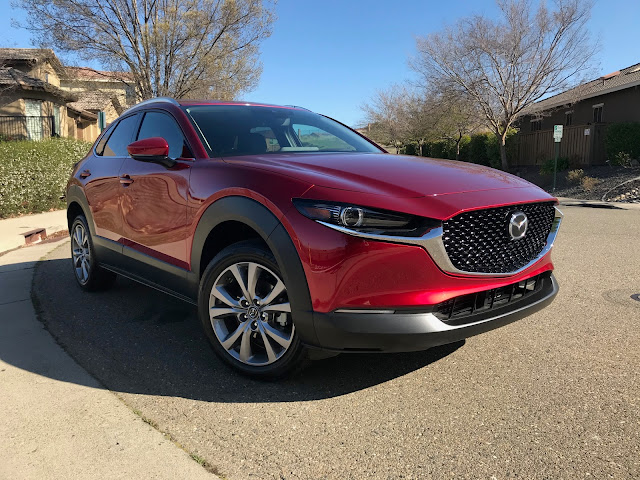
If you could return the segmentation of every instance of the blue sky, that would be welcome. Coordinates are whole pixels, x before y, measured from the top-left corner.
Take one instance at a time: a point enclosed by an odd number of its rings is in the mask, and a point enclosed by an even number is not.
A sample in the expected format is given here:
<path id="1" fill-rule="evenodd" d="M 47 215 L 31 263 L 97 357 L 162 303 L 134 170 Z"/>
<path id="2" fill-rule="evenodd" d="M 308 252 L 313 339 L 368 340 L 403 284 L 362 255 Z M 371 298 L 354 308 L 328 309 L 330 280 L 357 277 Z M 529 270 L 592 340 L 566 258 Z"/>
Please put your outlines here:
<path id="1" fill-rule="evenodd" d="M 279 0 L 273 35 L 262 44 L 263 73 L 258 88 L 245 95 L 245 99 L 280 104 L 300 105 L 330 116 L 350 125 L 359 125 L 364 117 L 359 107 L 371 97 L 376 90 L 411 77 L 406 59 L 415 52 L 415 38 L 435 31 L 469 13 L 494 14 L 496 9 L 494 0 L 452 0 L 446 1 L 406 0 L 352 0 Z M 596 59 L 598 72 L 604 74 L 640 62 L 640 29 L 640 0 L 595 0 L 590 27 L 593 35 L 599 39 L 601 47 Z M 25 12 L 9 7 L 9 0 L 0 0 L 0 46 L 31 47 L 29 32 L 11 27 L 11 19 L 24 20 Z"/>

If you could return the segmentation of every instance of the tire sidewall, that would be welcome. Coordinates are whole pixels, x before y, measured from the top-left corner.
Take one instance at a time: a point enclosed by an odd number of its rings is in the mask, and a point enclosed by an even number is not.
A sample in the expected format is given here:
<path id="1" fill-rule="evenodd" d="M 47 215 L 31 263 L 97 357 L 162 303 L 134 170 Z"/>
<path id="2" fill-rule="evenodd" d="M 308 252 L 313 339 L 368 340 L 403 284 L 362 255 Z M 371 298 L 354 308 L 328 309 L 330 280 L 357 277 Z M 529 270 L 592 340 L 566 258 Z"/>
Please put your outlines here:
<path id="1" fill-rule="evenodd" d="M 73 221 L 70 234 L 71 238 L 71 251 L 72 259 L 71 259 L 74 271 L 73 271 L 76 281 L 80 287 L 86 290 L 91 290 L 97 265 L 95 258 L 94 250 L 91 235 L 86 218 L 82 215 L 78 215 Z M 75 271 L 75 266 L 73 256 L 73 238 L 75 231 L 77 225 L 81 225 L 84 229 L 87 239 L 87 243 L 89 251 L 89 275 L 86 282 L 82 284 Z"/>
<path id="2" fill-rule="evenodd" d="M 200 283 L 198 299 L 198 314 L 205 333 L 214 351 L 226 364 L 247 375 L 257 378 L 274 379 L 286 376 L 296 370 L 299 364 L 303 362 L 304 348 L 299 339 L 298 334 L 294 331 L 294 337 L 287 351 L 273 364 L 262 366 L 249 366 L 233 358 L 222 346 L 215 333 L 209 317 L 209 303 L 210 293 L 217 278 L 227 267 L 240 262 L 254 262 L 264 266 L 273 272 L 282 280 L 282 274 L 275 259 L 271 253 L 261 245 L 250 241 L 238 243 L 225 248 L 213 258 L 205 270 Z"/>
<path id="3" fill-rule="evenodd" d="M 97 260 L 95 253 L 92 236 L 85 216 L 81 214 L 75 217 L 70 230 L 70 236 L 73 236 L 75 229 L 78 224 L 82 225 L 87 236 L 87 243 L 89 251 L 89 276 L 86 283 L 82 284 L 75 271 L 75 266 L 73 262 L 73 239 L 71 239 L 71 259 L 74 277 L 79 287 L 86 291 L 91 292 L 107 289 L 112 286 L 116 278 L 116 274 L 110 271 L 101 268 Z"/>

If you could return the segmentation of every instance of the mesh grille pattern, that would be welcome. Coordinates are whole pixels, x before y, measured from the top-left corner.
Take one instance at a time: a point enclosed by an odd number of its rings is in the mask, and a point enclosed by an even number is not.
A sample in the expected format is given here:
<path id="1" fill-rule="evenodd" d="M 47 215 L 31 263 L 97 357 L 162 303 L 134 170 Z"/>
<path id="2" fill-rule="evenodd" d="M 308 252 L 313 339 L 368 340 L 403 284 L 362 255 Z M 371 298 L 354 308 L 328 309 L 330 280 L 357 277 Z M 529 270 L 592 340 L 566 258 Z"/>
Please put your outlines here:
<path id="1" fill-rule="evenodd" d="M 554 202 L 546 202 L 508 206 L 462 213 L 443 223 L 443 244 L 452 264 L 461 271 L 477 273 L 508 273 L 519 269 L 537 257 L 544 248 L 555 217 Z M 512 240 L 509 231 L 509 223 L 513 212 L 524 212 L 528 219 L 528 227 L 525 237 L 519 240 Z"/>

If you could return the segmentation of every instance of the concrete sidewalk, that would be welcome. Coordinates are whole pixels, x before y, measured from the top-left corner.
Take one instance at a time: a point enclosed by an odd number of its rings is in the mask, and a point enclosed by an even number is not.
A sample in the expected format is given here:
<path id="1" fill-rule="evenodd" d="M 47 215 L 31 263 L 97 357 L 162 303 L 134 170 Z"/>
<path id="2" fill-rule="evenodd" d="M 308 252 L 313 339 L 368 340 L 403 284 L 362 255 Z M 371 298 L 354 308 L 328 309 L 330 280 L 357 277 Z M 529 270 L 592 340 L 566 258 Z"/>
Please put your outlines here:
<path id="1" fill-rule="evenodd" d="M 55 211 L 0 220 L 0 253 L 25 245 L 25 239 L 23 235 L 25 233 L 38 228 L 45 228 L 48 235 L 67 229 L 67 225 L 66 210 Z"/>
<path id="2" fill-rule="evenodd" d="M 0 257 L 0 404 L 2 412 L 0 427 L 0 479 L 129 479 L 133 478 L 174 479 L 178 478 L 201 479 L 217 478 L 199 465 L 189 455 L 136 415 L 112 393 L 104 388 L 61 349 L 37 319 L 31 299 L 31 287 L 34 266 L 41 257 L 65 240 L 11 251 Z"/>

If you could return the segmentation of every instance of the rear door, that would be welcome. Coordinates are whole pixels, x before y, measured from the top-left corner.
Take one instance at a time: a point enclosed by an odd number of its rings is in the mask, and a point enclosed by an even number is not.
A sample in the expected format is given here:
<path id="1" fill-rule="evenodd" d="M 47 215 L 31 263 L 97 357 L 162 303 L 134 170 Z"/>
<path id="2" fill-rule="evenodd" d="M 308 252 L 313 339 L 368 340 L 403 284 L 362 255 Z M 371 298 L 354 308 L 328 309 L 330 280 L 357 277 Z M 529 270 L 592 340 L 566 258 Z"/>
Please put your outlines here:
<path id="1" fill-rule="evenodd" d="M 124 254 L 132 259 L 131 266 L 135 269 L 134 273 L 146 279 L 179 292 L 184 286 L 184 278 L 188 267 L 187 246 L 188 229 L 187 220 L 187 203 L 189 188 L 189 177 L 193 160 L 191 151 L 178 124 L 170 114 L 155 109 L 144 113 L 135 141 L 152 137 L 163 137 L 169 145 L 169 156 L 177 161 L 176 165 L 170 168 L 157 163 L 136 160 L 130 157 L 125 160 L 120 172 L 120 179 L 123 183 L 121 205 Z"/>
<path id="2" fill-rule="evenodd" d="M 118 250 L 121 245 L 122 229 L 122 224 L 120 208 L 120 199 L 122 188 L 119 179 L 119 172 L 128 155 L 126 147 L 131 142 L 139 121 L 139 114 L 135 114 L 122 118 L 109 129 L 97 144 L 94 154 L 83 164 L 82 169 L 78 174 L 79 180 L 83 183 L 85 193 L 94 223 L 96 238 L 93 243 L 104 244 L 114 250 Z"/>

